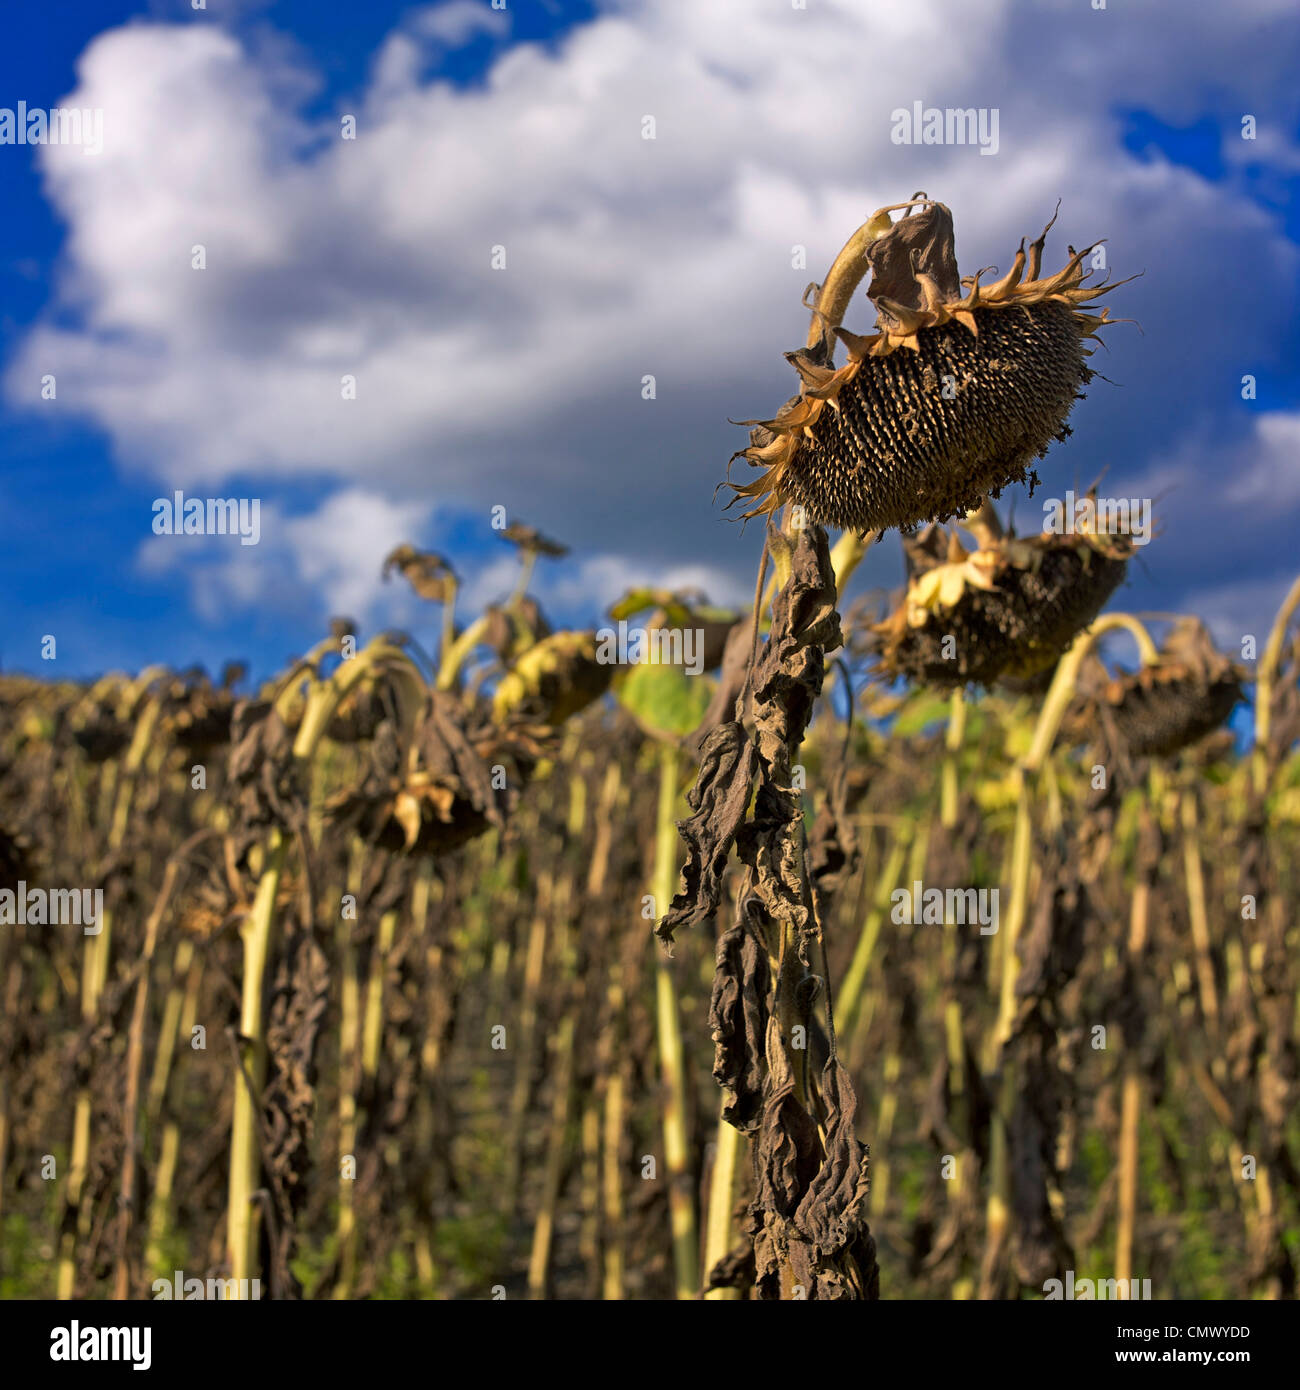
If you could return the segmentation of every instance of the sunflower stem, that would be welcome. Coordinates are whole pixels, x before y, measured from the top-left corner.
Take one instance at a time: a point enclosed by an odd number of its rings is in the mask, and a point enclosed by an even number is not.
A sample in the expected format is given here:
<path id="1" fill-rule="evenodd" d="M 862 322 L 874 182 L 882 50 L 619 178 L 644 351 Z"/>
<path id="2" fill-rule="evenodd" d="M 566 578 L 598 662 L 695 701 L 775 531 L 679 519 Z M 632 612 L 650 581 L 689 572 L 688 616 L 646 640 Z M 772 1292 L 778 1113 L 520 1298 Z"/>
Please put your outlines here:
<path id="1" fill-rule="evenodd" d="M 658 1044 L 663 1088 L 663 1124 L 666 1174 L 670 1212 L 677 1299 L 694 1299 L 699 1289 L 697 1237 L 692 1187 L 688 1167 L 688 1144 L 686 1110 L 686 1081 L 679 1007 L 671 963 L 665 952 L 655 949 Z M 659 747 L 660 783 L 656 823 L 655 862 L 653 893 L 657 911 L 672 900 L 676 870 L 677 833 L 674 817 L 677 798 L 678 756 L 674 746 L 663 742 Z"/>
<path id="2" fill-rule="evenodd" d="M 1268 786 L 1268 745 L 1271 733 L 1271 721 L 1273 694 L 1287 628 L 1300 603 L 1300 578 L 1296 579 L 1284 600 L 1275 618 L 1264 653 L 1257 670 L 1256 685 L 1254 744 L 1252 763 L 1253 783 L 1256 795 L 1263 796 Z"/>

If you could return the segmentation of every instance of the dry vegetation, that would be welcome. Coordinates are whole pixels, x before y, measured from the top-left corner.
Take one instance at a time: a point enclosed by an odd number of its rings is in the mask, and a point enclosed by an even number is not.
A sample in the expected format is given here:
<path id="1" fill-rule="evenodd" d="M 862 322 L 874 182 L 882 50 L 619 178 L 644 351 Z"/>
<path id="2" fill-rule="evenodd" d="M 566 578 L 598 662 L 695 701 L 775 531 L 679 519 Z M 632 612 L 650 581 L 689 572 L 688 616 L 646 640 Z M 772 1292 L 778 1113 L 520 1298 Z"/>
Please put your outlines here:
<path id="1" fill-rule="evenodd" d="M 1130 548 L 1108 536 L 1016 538 L 985 501 L 1061 429 L 1082 369 L 1079 259 L 1040 281 L 1041 238 L 1031 249 L 1028 331 L 1057 333 L 1051 400 L 982 457 L 976 480 L 844 502 L 856 468 L 843 429 L 908 357 L 907 336 L 982 371 L 973 345 L 1010 334 L 1019 274 L 981 302 L 955 272 L 927 276 L 925 255 L 951 252 L 934 204 L 912 217 L 867 223 L 874 243 L 898 234 L 918 299 L 903 301 L 884 246 L 884 350 L 849 335 L 852 371 L 831 385 L 830 345 L 849 297 L 833 271 L 814 314 L 801 397 L 755 432 L 778 525 L 766 531 L 774 574 L 758 607 L 764 638 L 750 672 L 753 621 L 683 594 L 631 593 L 613 616 L 704 635 L 708 676 L 601 662 L 595 633 L 552 632 L 528 591 L 534 563 L 563 549 L 516 525 L 521 577 L 511 598 L 462 625 L 453 566 L 405 546 L 388 561 L 443 618 L 436 664 L 402 633 L 355 645 L 347 622 L 252 698 L 194 672 L 108 677 L 91 687 L 0 677 L 0 888 L 103 889 L 101 931 L 10 920 L 0 925 L 0 1292 L 8 1296 L 145 1297 L 172 1272 L 260 1279 L 264 1297 L 657 1297 L 1040 1297 L 1049 1278 L 1149 1278 L 1156 1298 L 1294 1297 L 1300 1226 L 1295 903 L 1300 815 L 1300 640 L 1288 636 L 1299 584 L 1247 670 L 1216 650 L 1195 620 L 1170 625 L 1159 648 L 1137 619 L 1098 612 L 1122 580 Z M 912 524 L 977 506 L 962 527 L 907 537 L 908 585 L 890 611 L 838 611 L 838 596 L 870 542 L 848 531 L 832 551 L 819 524 L 816 448 L 836 454 L 826 505 L 856 524 Z M 915 886 L 998 892 L 997 931 L 895 897 Z M 1222 725 L 1253 680 L 1254 746 L 1243 751 Z M 1136 641 L 1138 667 L 1102 666 L 1101 638 Z M 1004 378 L 985 402 L 997 413 L 1035 385 Z M 837 391 L 849 392 L 833 437 L 814 428 Z M 961 316 L 1004 317 L 983 339 Z M 921 450 L 908 465 L 955 468 Z"/>

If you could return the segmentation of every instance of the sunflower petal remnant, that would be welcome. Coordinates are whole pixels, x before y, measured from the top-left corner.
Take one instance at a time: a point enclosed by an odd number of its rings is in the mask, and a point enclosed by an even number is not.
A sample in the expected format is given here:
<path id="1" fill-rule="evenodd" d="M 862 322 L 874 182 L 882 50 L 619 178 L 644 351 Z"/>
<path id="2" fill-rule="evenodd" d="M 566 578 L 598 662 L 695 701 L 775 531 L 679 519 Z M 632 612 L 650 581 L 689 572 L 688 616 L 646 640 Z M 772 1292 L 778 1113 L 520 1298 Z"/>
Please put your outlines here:
<path id="1" fill-rule="evenodd" d="M 876 332 L 863 337 L 836 325 L 811 347 L 787 355 L 801 378 L 801 388 L 772 419 L 752 421 L 751 444 L 738 455 L 764 472 L 748 485 L 729 484 L 736 496 L 752 504 L 743 516 L 770 515 L 787 502 L 800 505 L 813 523 L 865 532 L 941 520 L 975 509 L 986 495 L 1015 482 L 1035 481 L 1031 465 L 1069 432 L 1065 420 L 1090 378 L 1087 344 L 1108 321 L 1106 311 L 1091 314 L 1084 307 L 1111 286 L 1089 285 L 1084 263 L 1094 246 L 1075 251 L 1057 274 L 1038 278 L 1049 223 L 1026 255 L 1023 241 L 1008 275 L 991 285 L 958 274 L 951 212 L 942 204 L 930 201 L 922 211 L 903 217 L 866 249 L 872 280 L 867 293 L 878 313 Z M 849 349 L 846 364 L 835 370 L 832 357 L 836 338 Z"/>

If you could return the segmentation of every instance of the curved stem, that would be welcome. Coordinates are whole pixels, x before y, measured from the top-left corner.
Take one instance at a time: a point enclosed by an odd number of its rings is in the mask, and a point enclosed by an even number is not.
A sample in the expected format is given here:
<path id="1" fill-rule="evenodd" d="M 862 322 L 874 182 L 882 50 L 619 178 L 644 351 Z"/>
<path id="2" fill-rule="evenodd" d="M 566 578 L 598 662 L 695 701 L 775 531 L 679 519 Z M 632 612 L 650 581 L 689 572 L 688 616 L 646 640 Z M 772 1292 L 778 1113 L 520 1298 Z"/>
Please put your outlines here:
<path id="1" fill-rule="evenodd" d="M 810 350 L 833 338 L 834 329 L 841 324 L 853 294 L 869 269 L 866 257 L 866 247 L 892 229 L 889 213 L 931 201 L 921 198 L 879 209 L 856 230 L 838 254 L 820 290 L 806 341 L 806 348 Z"/>
<path id="2" fill-rule="evenodd" d="M 450 691 L 454 686 L 460 669 L 468 655 L 480 640 L 488 625 L 487 616 L 480 616 L 454 641 L 446 653 L 440 655 L 439 668 L 435 687 L 440 691 Z"/>
<path id="3" fill-rule="evenodd" d="M 1146 628 L 1135 618 L 1128 614 L 1116 613 L 1101 616 L 1087 629 L 1079 634 L 1060 662 L 1041 711 L 1031 749 L 1021 765 L 1021 773 L 1037 772 L 1048 755 L 1066 709 L 1074 696 L 1079 671 L 1083 661 L 1098 639 L 1109 632 L 1121 629 L 1128 631 L 1137 643 L 1143 665 L 1152 665 L 1158 662 L 1159 654 Z"/>
<path id="4" fill-rule="evenodd" d="M 1079 635 L 1061 659 L 1039 717 L 1030 749 L 1014 772 L 1017 803 L 1011 862 L 1011 900 L 1001 942 L 1001 972 L 997 1022 L 988 1044 L 987 1069 L 992 1076 L 1002 1067 L 996 1110 L 993 1117 L 991 1151 L 991 1189 L 987 1211 L 989 1241 L 986 1253 L 985 1284 L 990 1286 L 999 1277 L 1011 1212 L 1010 1136 L 1012 1115 L 1017 1095 L 1017 1079 L 1014 1058 L 1003 1068 L 1002 1052 L 1011 1037 L 1016 1011 L 1016 944 L 1027 915 L 1032 865 L 1033 805 L 1032 781 L 1049 755 L 1067 707 L 1074 696 L 1082 663 L 1096 642 L 1108 632 L 1123 629 L 1134 638 L 1145 666 L 1159 661 L 1157 649 L 1145 627 L 1131 615 L 1117 613 L 1102 616 Z"/>
<path id="5" fill-rule="evenodd" d="M 1145 666 L 1158 661 L 1158 651 L 1145 627 L 1129 614 L 1105 614 L 1079 635 L 1060 662 L 1041 711 L 1030 749 L 1014 773 L 1017 796 L 1017 811 L 1012 856 L 1011 902 L 1002 945 L 1002 971 L 998 1025 L 993 1039 L 996 1054 L 1008 1038 L 1014 1013 L 1015 951 L 1018 936 L 1026 915 L 1031 864 L 1032 810 L 1031 780 L 1049 755 L 1065 711 L 1074 697 L 1081 664 L 1098 639 L 1109 632 L 1122 629 L 1134 636 Z"/>
<path id="6" fill-rule="evenodd" d="M 276 950 L 276 900 L 291 841 L 282 826 L 272 826 L 264 848 L 263 865 L 252 907 L 241 929 L 243 952 L 240 1036 L 238 1040 L 231 1133 L 231 1159 L 228 1190 L 227 1253 L 233 1279 L 239 1281 L 256 1275 L 260 1217 L 254 1203 L 261 1167 L 258 1131 L 267 1063 L 265 1001 L 271 963 Z M 292 757 L 309 782 L 312 759 L 327 727 L 347 693 L 370 672 L 382 666 L 394 679 L 394 688 L 414 697 L 401 713 L 404 721 L 413 719 L 425 689 L 422 675 L 401 649 L 378 638 L 361 653 L 343 664 L 327 681 L 312 684 L 292 748 Z M 288 685 L 279 698 L 288 699 Z"/>
<path id="7" fill-rule="evenodd" d="M 507 610 L 514 610 L 521 603 L 527 592 L 535 566 L 538 552 L 532 549 L 526 549 L 523 554 L 520 576 L 512 593 L 505 606 Z"/>
<path id="8" fill-rule="evenodd" d="M 1259 663 L 1256 680 L 1255 727 L 1253 766 L 1254 787 L 1257 794 L 1263 794 L 1267 781 L 1267 746 L 1271 731 L 1271 709 L 1273 692 L 1286 633 L 1291 620 L 1300 604 L 1300 577 L 1292 586 L 1276 615 L 1264 653 Z"/>

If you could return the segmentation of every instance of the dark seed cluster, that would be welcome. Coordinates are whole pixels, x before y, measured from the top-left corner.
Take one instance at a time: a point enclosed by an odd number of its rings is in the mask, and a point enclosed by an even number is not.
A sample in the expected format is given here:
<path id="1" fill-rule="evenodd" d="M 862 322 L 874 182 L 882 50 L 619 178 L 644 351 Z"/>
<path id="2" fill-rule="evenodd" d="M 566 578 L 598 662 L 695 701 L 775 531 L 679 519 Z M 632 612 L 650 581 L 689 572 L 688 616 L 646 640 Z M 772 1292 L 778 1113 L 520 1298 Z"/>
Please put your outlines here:
<path id="1" fill-rule="evenodd" d="M 825 409 L 792 461 L 787 480 L 789 500 L 806 507 L 809 519 L 824 525 L 861 530 L 913 525 L 918 516 L 941 520 L 973 510 L 987 493 L 1026 479 L 1030 465 L 1068 432 L 1064 423 L 1081 388 L 1090 379 L 1072 307 L 1046 299 L 1031 305 L 975 310 L 978 337 L 956 321 L 918 331 L 919 352 L 902 347 L 883 357 L 867 357 L 853 381 L 838 394 L 839 410 Z M 766 431 L 754 431 L 755 444 L 771 439 Z"/>
<path id="2" fill-rule="evenodd" d="M 1146 682 L 1138 676 L 1126 678 L 1120 700 L 1109 705 L 1108 713 L 1130 756 L 1170 757 L 1219 728 L 1243 695 L 1237 676 L 1231 673 L 1209 681 L 1198 673 L 1178 672 Z"/>
<path id="3" fill-rule="evenodd" d="M 891 675 L 899 675 L 934 686 L 950 687 L 971 682 L 988 685 L 1004 677 L 1027 679 L 1053 666 L 1078 631 L 1092 621 L 1125 576 L 1126 561 L 1107 557 L 1085 546 L 1067 542 L 1044 549 L 1038 570 L 1010 568 L 999 577 L 996 591 L 967 588 L 955 608 L 935 615 L 923 628 L 909 628 L 904 638 L 883 659 Z M 944 656 L 944 638 L 953 636 L 954 656 Z"/>

